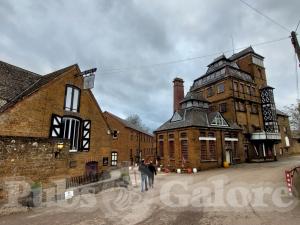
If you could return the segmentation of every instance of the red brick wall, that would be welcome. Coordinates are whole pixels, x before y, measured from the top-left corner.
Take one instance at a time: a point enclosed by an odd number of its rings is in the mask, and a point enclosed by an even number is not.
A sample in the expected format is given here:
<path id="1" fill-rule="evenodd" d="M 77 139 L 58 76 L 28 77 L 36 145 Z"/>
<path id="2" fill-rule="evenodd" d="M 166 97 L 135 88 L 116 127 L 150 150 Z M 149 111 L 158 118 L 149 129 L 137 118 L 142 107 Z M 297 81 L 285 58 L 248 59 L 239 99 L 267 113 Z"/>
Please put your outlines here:
<path id="1" fill-rule="evenodd" d="M 118 162 L 127 161 L 131 162 L 130 155 L 130 151 L 132 150 L 133 161 L 135 159 L 136 151 L 140 149 L 142 152 L 142 157 L 146 160 L 153 160 L 151 152 L 154 153 L 155 148 L 154 147 L 154 137 L 133 129 L 124 126 L 120 121 L 110 114 L 105 112 L 104 114 L 111 129 L 119 131 L 117 138 L 112 140 L 112 151 L 117 151 L 119 157 Z"/>
<path id="2" fill-rule="evenodd" d="M 157 150 L 159 153 L 159 147 L 160 135 L 163 135 L 163 143 L 164 155 L 161 159 L 161 164 L 165 167 L 171 167 L 171 169 L 181 168 L 182 166 L 186 167 L 197 168 L 201 170 L 222 166 L 222 164 L 225 159 L 222 155 L 225 151 L 224 147 L 225 143 L 224 138 L 224 132 L 220 130 L 201 130 L 198 128 L 185 128 L 180 129 L 165 131 L 161 131 L 156 133 L 157 145 Z M 200 145 L 199 136 L 200 138 L 200 132 L 206 132 L 206 136 L 209 131 L 214 132 L 216 138 L 215 147 L 217 159 L 213 161 L 205 161 L 201 160 Z M 187 133 L 188 147 L 188 153 L 189 157 L 183 165 L 181 150 L 181 142 L 180 133 L 185 132 Z M 244 162 L 245 159 L 243 149 L 243 144 L 242 136 L 239 132 L 238 137 L 237 149 L 239 158 L 239 162 Z M 168 141 L 169 134 L 174 134 L 174 138 L 175 154 L 174 160 L 169 159 L 169 139 Z"/>

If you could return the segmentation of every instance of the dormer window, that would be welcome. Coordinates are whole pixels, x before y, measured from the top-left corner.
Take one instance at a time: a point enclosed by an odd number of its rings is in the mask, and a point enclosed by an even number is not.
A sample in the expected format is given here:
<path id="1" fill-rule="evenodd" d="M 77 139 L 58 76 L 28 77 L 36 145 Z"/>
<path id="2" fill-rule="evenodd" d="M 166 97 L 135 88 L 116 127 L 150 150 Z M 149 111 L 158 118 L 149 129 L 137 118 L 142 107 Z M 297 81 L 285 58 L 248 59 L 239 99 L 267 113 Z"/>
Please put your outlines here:
<path id="1" fill-rule="evenodd" d="M 204 104 L 203 102 L 203 108 L 208 109 L 209 108 L 209 104 L 205 102 Z"/>
<path id="2" fill-rule="evenodd" d="M 225 122 L 224 118 L 219 114 L 218 113 L 212 121 L 211 125 L 218 126 L 225 126 L 227 127 L 228 125 L 226 121 Z"/>
<path id="3" fill-rule="evenodd" d="M 257 65 L 263 67 L 264 67 L 263 60 L 254 56 L 252 56 L 252 62 Z"/>
<path id="4" fill-rule="evenodd" d="M 80 98 L 80 89 L 74 86 L 68 85 L 66 86 L 65 99 L 64 110 L 67 111 L 75 112 L 79 112 Z"/>

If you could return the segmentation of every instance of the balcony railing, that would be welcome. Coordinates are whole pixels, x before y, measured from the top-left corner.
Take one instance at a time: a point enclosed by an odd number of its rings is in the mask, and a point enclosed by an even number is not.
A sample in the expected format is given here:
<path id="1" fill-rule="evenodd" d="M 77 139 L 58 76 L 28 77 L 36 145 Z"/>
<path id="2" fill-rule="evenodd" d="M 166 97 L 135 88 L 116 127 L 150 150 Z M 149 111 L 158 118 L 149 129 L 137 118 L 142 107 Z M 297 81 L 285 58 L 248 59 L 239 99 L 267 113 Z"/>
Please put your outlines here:
<path id="1" fill-rule="evenodd" d="M 251 134 L 251 140 L 281 140 L 281 138 L 280 133 L 263 132 L 262 132 L 256 132 Z"/>

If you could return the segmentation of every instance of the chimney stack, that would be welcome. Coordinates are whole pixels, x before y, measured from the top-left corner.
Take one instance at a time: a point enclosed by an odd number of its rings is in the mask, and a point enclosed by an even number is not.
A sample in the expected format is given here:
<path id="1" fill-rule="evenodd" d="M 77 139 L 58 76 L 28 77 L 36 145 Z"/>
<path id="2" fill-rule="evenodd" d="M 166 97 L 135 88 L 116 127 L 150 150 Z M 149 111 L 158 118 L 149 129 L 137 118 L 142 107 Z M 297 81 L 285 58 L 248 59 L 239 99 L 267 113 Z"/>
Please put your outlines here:
<path id="1" fill-rule="evenodd" d="M 179 78 L 175 78 L 173 81 L 174 86 L 173 87 L 173 108 L 174 112 L 180 109 L 180 102 L 183 100 L 184 96 L 184 87 L 183 83 L 184 83 L 183 79 Z"/>

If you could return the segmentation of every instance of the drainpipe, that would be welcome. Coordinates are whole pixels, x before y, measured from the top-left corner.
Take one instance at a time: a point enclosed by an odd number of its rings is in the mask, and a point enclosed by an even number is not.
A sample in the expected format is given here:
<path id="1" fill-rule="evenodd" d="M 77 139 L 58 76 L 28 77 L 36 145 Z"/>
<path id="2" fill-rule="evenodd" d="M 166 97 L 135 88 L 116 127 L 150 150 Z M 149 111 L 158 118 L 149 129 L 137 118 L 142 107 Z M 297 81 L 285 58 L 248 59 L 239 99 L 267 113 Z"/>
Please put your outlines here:
<path id="1" fill-rule="evenodd" d="M 139 153 L 139 163 L 141 163 L 142 157 L 141 159 L 142 155 L 141 148 L 140 147 L 140 143 L 141 135 L 139 132 L 138 139 Z"/>
<path id="2" fill-rule="evenodd" d="M 275 161 L 277 161 L 277 156 L 275 144 L 273 144 L 274 160 Z"/>
<path id="3" fill-rule="evenodd" d="M 222 155 L 222 159 L 221 157 L 222 161 L 221 166 L 224 167 L 224 148 L 225 140 L 224 142 L 223 137 L 222 133 L 223 135 L 223 130 L 220 130 L 221 142 L 221 147 Z"/>
<path id="4" fill-rule="evenodd" d="M 263 149 L 263 156 L 264 160 L 266 160 L 266 156 L 265 145 L 263 141 L 262 145 Z"/>

